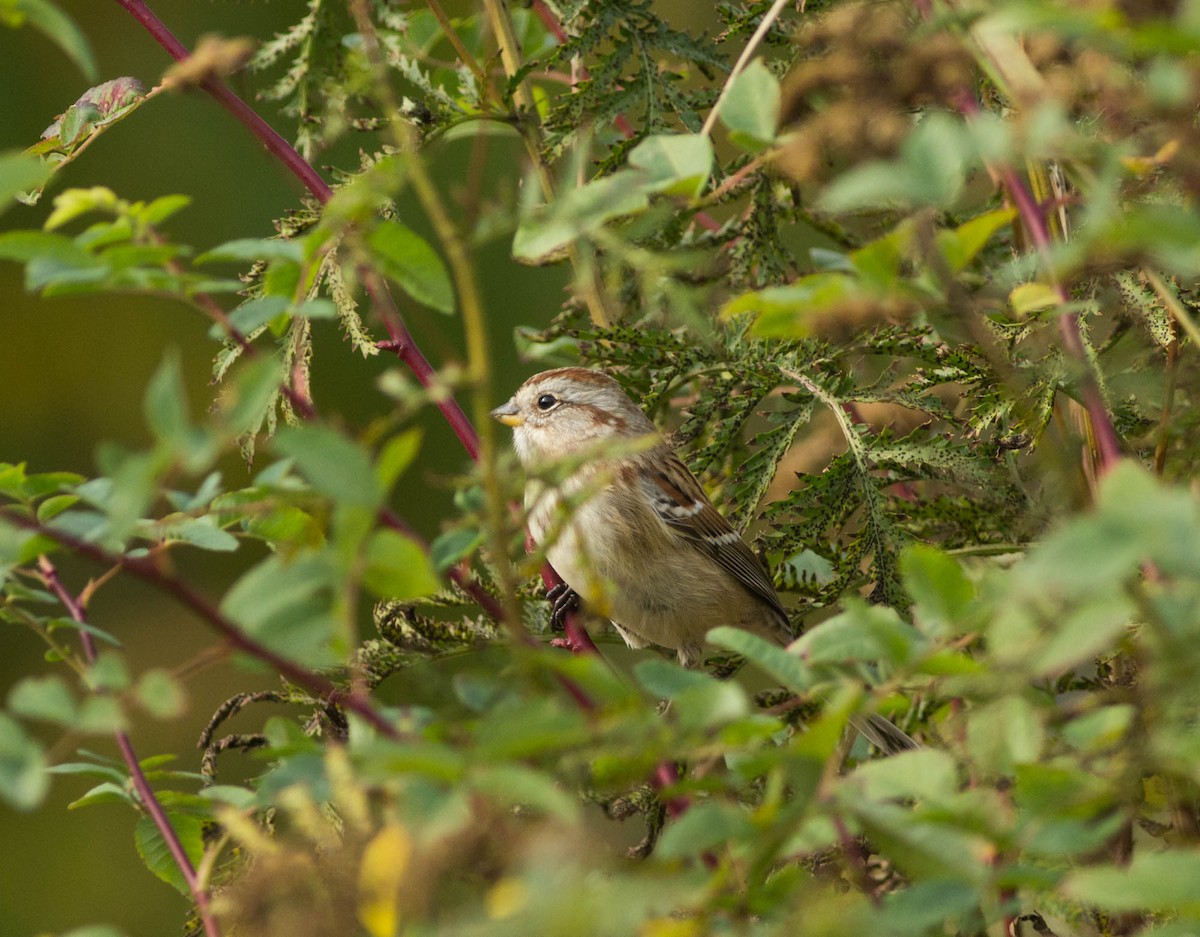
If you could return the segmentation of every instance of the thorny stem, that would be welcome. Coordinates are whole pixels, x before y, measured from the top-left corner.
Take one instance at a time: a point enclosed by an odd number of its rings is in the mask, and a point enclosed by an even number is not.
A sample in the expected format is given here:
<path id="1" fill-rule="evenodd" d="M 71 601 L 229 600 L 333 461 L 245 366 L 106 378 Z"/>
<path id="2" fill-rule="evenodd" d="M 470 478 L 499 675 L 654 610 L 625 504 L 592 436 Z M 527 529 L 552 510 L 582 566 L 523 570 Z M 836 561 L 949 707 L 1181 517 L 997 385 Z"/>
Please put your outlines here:
<path id="1" fill-rule="evenodd" d="M 487 74 L 462 41 L 453 27 L 445 11 L 438 0 L 425 0 L 427 6 L 441 27 L 444 35 L 460 59 L 472 72 L 478 81 L 481 92 L 486 94 L 487 82 Z"/>
<path id="2" fill-rule="evenodd" d="M 209 895 L 141 766 L 128 734 L 122 730 L 115 730 L 114 737 L 143 806 L 161 835 L 189 890 L 207 937 L 221 937 L 221 931 L 210 907 Z M 75 621 L 86 624 L 86 613 L 79 599 L 66 589 L 51 561 L 44 555 L 38 558 L 38 566 L 45 583 L 57 597 Z M 86 631 L 81 631 L 80 635 L 85 657 L 89 663 L 95 663 L 97 656 L 94 637 Z"/>
<path id="3" fill-rule="evenodd" d="M 30 517 L 14 512 L 0 511 L 0 519 L 22 529 L 34 531 L 51 539 L 75 553 L 107 566 L 120 567 L 171 596 L 202 619 L 210 628 L 222 636 L 229 647 L 262 661 L 285 678 L 317 695 L 339 703 L 357 714 L 388 738 L 397 740 L 401 737 L 397 729 L 375 709 L 366 695 L 356 692 L 346 693 L 324 676 L 276 653 L 248 636 L 203 595 L 159 565 L 152 556 L 129 556 L 111 551 L 61 530 L 45 525 Z"/>

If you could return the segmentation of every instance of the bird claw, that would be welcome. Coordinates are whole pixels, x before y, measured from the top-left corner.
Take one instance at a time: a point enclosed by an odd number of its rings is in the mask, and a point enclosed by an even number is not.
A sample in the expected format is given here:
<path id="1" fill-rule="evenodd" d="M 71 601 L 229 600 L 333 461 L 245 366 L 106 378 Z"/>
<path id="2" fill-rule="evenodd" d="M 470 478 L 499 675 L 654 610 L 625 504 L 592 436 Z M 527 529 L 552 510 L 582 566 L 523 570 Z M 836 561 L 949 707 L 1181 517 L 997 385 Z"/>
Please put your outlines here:
<path id="1" fill-rule="evenodd" d="M 547 598 L 551 603 L 550 625 L 553 631 L 565 631 L 565 616 L 580 607 L 580 595 L 564 583 L 559 583 L 547 591 Z"/>

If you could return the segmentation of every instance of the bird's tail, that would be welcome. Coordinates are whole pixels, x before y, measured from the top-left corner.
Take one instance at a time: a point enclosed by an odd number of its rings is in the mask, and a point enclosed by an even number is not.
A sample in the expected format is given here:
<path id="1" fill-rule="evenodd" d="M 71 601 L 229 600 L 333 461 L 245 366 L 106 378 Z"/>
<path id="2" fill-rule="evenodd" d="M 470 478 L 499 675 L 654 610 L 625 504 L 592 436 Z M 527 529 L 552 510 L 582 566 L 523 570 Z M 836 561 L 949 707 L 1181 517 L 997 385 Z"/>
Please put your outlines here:
<path id="1" fill-rule="evenodd" d="M 854 717 L 850 720 L 857 731 L 873 745 L 886 755 L 890 755 L 923 747 L 918 742 L 886 718 L 874 714 L 864 717 Z"/>

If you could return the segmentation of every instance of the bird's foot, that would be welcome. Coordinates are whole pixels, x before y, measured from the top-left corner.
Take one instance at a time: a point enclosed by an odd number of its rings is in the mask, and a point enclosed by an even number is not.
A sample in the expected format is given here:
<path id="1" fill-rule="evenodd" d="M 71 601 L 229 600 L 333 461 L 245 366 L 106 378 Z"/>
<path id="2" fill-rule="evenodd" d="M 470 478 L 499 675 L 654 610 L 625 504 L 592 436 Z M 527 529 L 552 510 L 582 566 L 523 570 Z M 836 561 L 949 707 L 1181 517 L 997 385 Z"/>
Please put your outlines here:
<path id="1" fill-rule="evenodd" d="M 580 595 L 565 583 L 559 583 L 547 591 L 547 598 L 551 603 L 550 625 L 553 631 L 565 631 L 565 616 L 581 606 Z"/>

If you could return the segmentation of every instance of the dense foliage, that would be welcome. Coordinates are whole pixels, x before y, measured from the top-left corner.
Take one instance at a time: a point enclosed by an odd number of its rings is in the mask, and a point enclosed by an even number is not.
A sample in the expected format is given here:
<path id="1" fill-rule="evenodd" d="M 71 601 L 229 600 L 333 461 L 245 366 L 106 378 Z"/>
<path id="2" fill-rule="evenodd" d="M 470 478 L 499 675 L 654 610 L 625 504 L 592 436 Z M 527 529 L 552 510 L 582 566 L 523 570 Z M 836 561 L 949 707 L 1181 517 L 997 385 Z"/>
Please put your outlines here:
<path id="1" fill-rule="evenodd" d="M 718 2 L 715 33 L 668 21 L 652 0 L 538 0 L 517 9 L 482 0 L 450 18 L 437 2 L 309 0 L 305 16 L 259 48 L 209 39 L 151 90 L 117 77 L 84 92 L 25 153 L 0 154 L 0 192 L 7 202 L 54 199 L 45 227 L 0 233 L 0 258 L 23 264 L 27 289 L 41 296 L 132 290 L 184 302 L 212 321 L 216 399 L 205 414 L 190 413 L 179 363 L 168 354 L 143 397 L 153 444 L 140 452 L 104 447 L 93 478 L 0 465 L 0 615 L 7 641 L 41 640 L 60 669 L 10 686 L 0 718 L 0 797 L 14 810 L 37 810 L 56 774 L 95 776 L 82 804 L 125 803 L 147 868 L 186 896 L 190 933 L 266 935 L 565 934 L 1193 934 L 1200 926 L 1200 510 L 1188 484 L 1197 463 L 1194 285 L 1200 270 L 1200 2 L 987 0 Z M 710 634 L 718 655 L 695 672 L 648 651 L 629 661 L 593 622 L 602 653 L 553 647 L 542 583 L 514 511 L 523 480 L 487 412 L 512 390 L 492 380 L 494 358 L 520 354 L 536 368 L 578 362 L 613 372 L 665 429 L 731 521 L 769 562 L 799 638 L 787 651 L 730 628 Z M 185 86 L 213 93 L 310 191 L 277 226 L 198 254 L 163 234 L 185 197 L 133 202 L 106 188 L 61 190 L 53 175 L 102 133 L 137 133 L 137 108 L 152 96 Z M 141 579 L 181 603 L 224 649 L 277 672 L 278 690 L 235 697 L 217 713 L 190 712 L 208 747 L 196 773 L 129 745 L 135 720 L 178 715 L 187 700 L 169 660 L 137 673 L 115 634 L 88 623 L 87 601 L 115 577 Z M 573 287 L 561 310 L 530 310 L 512 348 L 490 348 L 472 252 L 502 238 L 516 263 L 565 265 Z M 315 347 L 311 322 L 335 318 L 355 351 L 399 359 L 378 389 L 378 421 L 360 437 L 323 408 L 310 363 L 347 347 Z M 438 407 L 465 446 L 453 513 L 426 544 L 399 514 L 427 453 L 413 417 Z M 408 333 L 391 288 L 466 336 L 467 360 L 433 369 Z M 85 73 L 94 69 L 85 38 L 46 0 L 0 0 L 0 23 L 44 29 Z M 845 729 L 862 713 L 886 713 L 925 747 L 885 759 Z M 222 81 L 244 68 L 265 106 L 294 119 L 294 149 L 273 138 Z M 220 597 L 192 585 L 199 550 L 240 557 L 240 578 Z M 456 141 L 469 141 L 478 170 L 459 187 L 441 186 L 426 163 Z M 266 700 L 293 707 L 250 733 L 225 735 L 224 721 Z M 222 754 L 253 749 L 262 772 L 242 783 L 221 782 Z M 349 136 L 362 157 L 324 179 L 311 167 Z M 117 756 L 68 755 L 55 739 L 115 738 Z M 384 705 L 389 680 L 421 679 L 420 702 Z M 63 555 L 96 564 L 86 589 L 57 572 Z M 232 482 L 216 466 L 236 451 L 254 466 L 249 483 Z M 178 57 L 141 0 L 119 0 L 158 39 Z"/>

